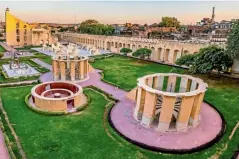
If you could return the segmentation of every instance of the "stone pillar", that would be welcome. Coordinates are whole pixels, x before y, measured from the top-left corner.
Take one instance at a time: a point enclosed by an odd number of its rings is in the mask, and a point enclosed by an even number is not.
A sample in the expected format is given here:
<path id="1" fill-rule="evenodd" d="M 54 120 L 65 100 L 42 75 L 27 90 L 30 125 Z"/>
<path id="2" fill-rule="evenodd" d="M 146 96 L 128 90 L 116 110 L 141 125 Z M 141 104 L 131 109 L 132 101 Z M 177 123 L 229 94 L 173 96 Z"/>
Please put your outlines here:
<path id="1" fill-rule="evenodd" d="M 161 131 L 166 131 L 170 128 L 169 127 L 171 120 L 174 108 L 175 103 L 176 101 L 176 97 L 166 96 L 164 94 L 162 102 L 162 106 L 159 119 L 158 130 Z"/>
<path id="2" fill-rule="evenodd" d="M 157 78 L 155 78 L 155 87 L 154 88 L 161 91 L 163 90 L 164 76 L 157 76 Z"/>
<path id="3" fill-rule="evenodd" d="M 61 80 L 66 80 L 66 75 L 65 72 L 66 74 L 65 67 L 65 62 L 64 61 L 60 61 L 60 65 L 61 75 Z"/>
<path id="4" fill-rule="evenodd" d="M 147 83 L 149 87 L 152 87 L 153 83 L 153 77 L 149 77 Z"/>
<path id="5" fill-rule="evenodd" d="M 141 123 L 146 126 L 149 127 L 153 121 L 154 117 L 155 117 L 156 103 L 157 98 L 156 94 L 146 91 L 146 94 L 144 107 L 142 119 Z"/>
<path id="6" fill-rule="evenodd" d="M 167 92 L 175 92 L 176 78 L 176 76 L 169 76 L 168 79 L 167 88 Z"/>
<path id="7" fill-rule="evenodd" d="M 194 91 L 195 90 L 197 86 L 197 83 L 194 79 L 191 84 L 190 91 Z"/>
<path id="8" fill-rule="evenodd" d="M 66 64 L 67 62 L 67 69 L 71 68 L 70 67 L 70 57 L 68 56 L 66 56 L 67 60 Z"/>
<path id="9" fill-rule="evenodd" d="M 193 126 L 196 126 L 198 124 L 199 120 L 199 115 L 200 111 L 204 96 L 204 93 L 201 93 L 197 95 L 196 94 L 192 108 L 191 114 L 190 115 L 189 124 Z"/>
<path id="10" fill-rule="evenodd" d="M 182 77 L 181 80 L 179 92 L 186 92 L 187 85 L 188 81 L 188 78 L 184 77 Z"/>
<path id="11" fill-rule="evenodd" d="M 71 80 L 74 81 L 75 81 L 75 62 L 73 61 L 72 60 L 70 64 L 70 68 Z"/>
<path id="12" fill-rule="evenodd" d="M 79 75 L 81 80 L 85 79 L 84 78 L 84 61 L 80 61 L 79 64 L 80 62 L 80 75 Z"/>
<path id="13" fill-rule="evenodd" d="M 136 106 L 134 110 L 134 118 L 137 120 L 141 120 L 143 112 L 143 109 L 145 101 L 145 92 L 146 94 L 145 90 L 140 87 L 138 87 L 137 93 Z"/>
<path id="14" fill-rule="evenodd" d="M 55 81 L 58 80 L 59 80 L 59 73 L 58 62 L 54 60 L 53 61 L 53 66 L 52 64 L 53 70 L 53 77 Z"/>
<path id="15" fill-rule="evenodd" d="M 186 92 L 189 92 L 191 87 L 192 81 L 191 79 L 188 79 L 186 90 Z"/>
<path id="16" fill-rule="evenodd" d="M 188 123 L 192 108 L 194 101 L 194 96 L 186 97 L 187 96 L 183 97 L 182 98 L 181 105 L 179 111 L 178 117 L 177 120 L 176 127 L 178 131 L 186 131 L 187 129 Z"/>

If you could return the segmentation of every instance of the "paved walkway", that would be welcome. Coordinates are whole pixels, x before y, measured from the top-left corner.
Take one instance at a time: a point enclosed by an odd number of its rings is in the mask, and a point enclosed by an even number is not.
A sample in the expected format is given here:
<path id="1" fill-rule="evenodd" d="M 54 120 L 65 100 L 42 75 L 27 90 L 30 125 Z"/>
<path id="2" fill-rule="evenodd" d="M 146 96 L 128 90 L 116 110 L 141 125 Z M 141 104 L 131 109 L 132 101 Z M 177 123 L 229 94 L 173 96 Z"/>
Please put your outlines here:
<path id="1" fill-rule="evenodd" d="M 0 131 L 0 159 L 10 159 L 10 157 L 7 149 L 5 143 L 4 137 L 2 131 Z"/>
<path id="2" fill-rule="evenodd" d="M 16 52 L 18 51 L 14 48 L 8 45 L 4 42 L 0 42 L 0 44 L 6 51 L 11 52 Z"/>
<path id="3" fill-rule="evenodd" d="M 48 68 L 46 69 L 52 70 L 52 65 L 49 64 L 37 58 L 33 58 L 35 59 L 31 59 L 32 61 L 38 64 L 43 67 Z"/>

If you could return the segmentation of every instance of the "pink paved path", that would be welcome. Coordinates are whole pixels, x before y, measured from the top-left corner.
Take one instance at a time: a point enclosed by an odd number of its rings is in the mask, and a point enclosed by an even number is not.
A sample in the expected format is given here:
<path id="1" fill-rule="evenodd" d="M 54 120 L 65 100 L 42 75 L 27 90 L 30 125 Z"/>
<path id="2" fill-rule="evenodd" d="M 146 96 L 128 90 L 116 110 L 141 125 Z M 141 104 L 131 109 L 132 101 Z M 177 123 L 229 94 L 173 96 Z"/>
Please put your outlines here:
<path id="1" fill-rule="evenodd" d="M 9 159 L 10 157 L 7 149 L 5 143 L 4 137 L 2 131 L 0 131 L 0 159 Z"/>
<path id="2" fill-rule="evenodd" d="M 222 120 L 219 114 L 212 107 L 205 103 L 203 103 L 201 110 L 201 120 L 199 125 L 195 128 L 190 129 L 186 132 L 171 132 L 163 133 L 157 132 L 153 129 L 144 127 L 140 124 L 132 117 L 133 113 L 133 109 L 134 103 L 126 98 L 127 92 L 123 90 L 119 89 L 115 89 L 115 87 L 101 81 L 101 75 L 97 72 L 101 72 L 98 69 L 96 73 L 90 73 L 90 79 L 83 82 L 78 83 L 83 87 L 93 85 L 103 90 L 108 93 L 114 95 L 112 96 L 120 101 L 112 108 L 111 114 L 111 118 L 113 123 L 117 130 L 127 137 L 142 143 L 153 146 L 158 147 L 170 149 L 188 149 L 192 148 L 197 147 L 210 141 L 220 132 L 221 128 Z M 41 79 L 43 82 L 51 80 L 51 72 L 42 76 Z"/>

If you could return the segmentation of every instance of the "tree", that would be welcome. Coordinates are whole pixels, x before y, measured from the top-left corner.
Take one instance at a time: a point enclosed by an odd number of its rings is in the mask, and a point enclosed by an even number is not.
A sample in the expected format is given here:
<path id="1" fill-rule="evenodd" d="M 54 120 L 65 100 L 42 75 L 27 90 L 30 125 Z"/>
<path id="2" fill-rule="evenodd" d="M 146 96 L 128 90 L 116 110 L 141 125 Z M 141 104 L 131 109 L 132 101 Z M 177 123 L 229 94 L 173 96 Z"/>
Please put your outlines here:
<path id="1" fill-rule="evenodd" d="M 4 55 L 4 54 L 0 52 L 0 60 Z"/>
<path id="2" fill-rule="evenodd" d="M 114 34 L 114 27 L 110 25 L 106 25 L 98 23 L 98 21 L 94 20 L 87 20 L 81 23 L 79 29 L 78 27 L 78 32 L 83 33 L 91 34 L 100 35 L 110 35 Z"/>
<path id="3" fill-rule="evenodd" d="M 193 73 L 208 73 L 212 71 L 213 70 L 217 70 L 219 74 L 222 71 L 227 71 L 229 67 L 231 67 L 233 63 L 233 61 L 231 57 L 226 54 L 224 49 L 216 46 L 214 45 L 208 47 L 200 49 L 200 50 L 197 56 L 195 58 L 192 67 L 190 67 L 190 71 Z"/>
<path id="4" fill-rule="evenodd" d="M 144 59 L 147 55 L 148 59 L 149 59 L 152 52 L 150 49 L 145 48 L 141 48 L 137 50 L 133 53 L 133 56 L 143 58 Z"/>
<path id="5" fill-rule="evenodd" d="M 180 26 L 180 22 L 176 19 L 178 18 L 172 17 L 162 17 L 162 20 L 159 24 L 160 27 L 174 27 L 179 28 Z"/>
<path id="6" fill-rule="evenodd" d="M 131 52 L 132 52 L 132 50 L 128 48 L 122 48 L 120 51 L 120 52 L 125 54 L 126 55 Z"/>
<path id="7" fill-rule="evenodd" d="M 227 48 L 226 53 L 232 58 L 234 58 L 239 59 L 239 21 L 235 21 L 237 22 L 234 22 L 233 27 L 230 33 L 229 32 Z"/>
<path id="8" fill-rule="evenodd" d="M 188 66 L 192 66 L 195 58 L 198 54 L 189 54 L 184 56 L 183 56 L 176 61 L 176 64 L 179 65 L 184 65 L 190 67 Z"/>

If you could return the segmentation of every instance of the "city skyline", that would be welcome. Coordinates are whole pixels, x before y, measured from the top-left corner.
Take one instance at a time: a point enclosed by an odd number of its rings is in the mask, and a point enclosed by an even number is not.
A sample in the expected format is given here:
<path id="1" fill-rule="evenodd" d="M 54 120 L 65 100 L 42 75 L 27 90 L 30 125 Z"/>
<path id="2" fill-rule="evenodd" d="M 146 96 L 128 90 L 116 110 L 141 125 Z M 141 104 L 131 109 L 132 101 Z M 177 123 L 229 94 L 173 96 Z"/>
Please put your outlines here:
<path id="1" fill-rule="evenodd" d="M 210 2 L 204 1 L 199 2 L 199 1 L 176 2 L 170 1 L 167 2 L 163 1 L 154 1 L 150 2 L 140 1 L 141 2 L 133 1 L 129 2 L 125 1 L 118 2 L 112 1 L 95 1 L 97 2 L 89 1 L 75 1 L 69 2 L 63 1 L 55 2 L 57 1 L 48 2 L 36 1 L 12 2 L 8 2 L 0 1 L 0 20 L 4 22 L 4 16 L 5 10 L 8 6 L 10 8 L 10 12 L 14 14 L 19 18 L 24 20 L 28 22 L 62 23 L 79 23 L 85 20 L 90 19 L 97 19 L 100 23 L 111 24 L 115 23 L 120 24 L 128 22 L 133 23 L 146 24 L 158 23 L 161 21 L 161 17 L 166 16 L 176 17 L 182 24 L 194 24 L 202 19 L 206 17 L 211 18 L 212 11 L 212 7 L 215 6 L 215 21 L 228 20 L 235 19 L 239 18 L 239 11 L 236 6 L 239 6 L 239 2 L 234 1 L 230 2 L 220 1 L 218 2 L 214 1 Z"/>

